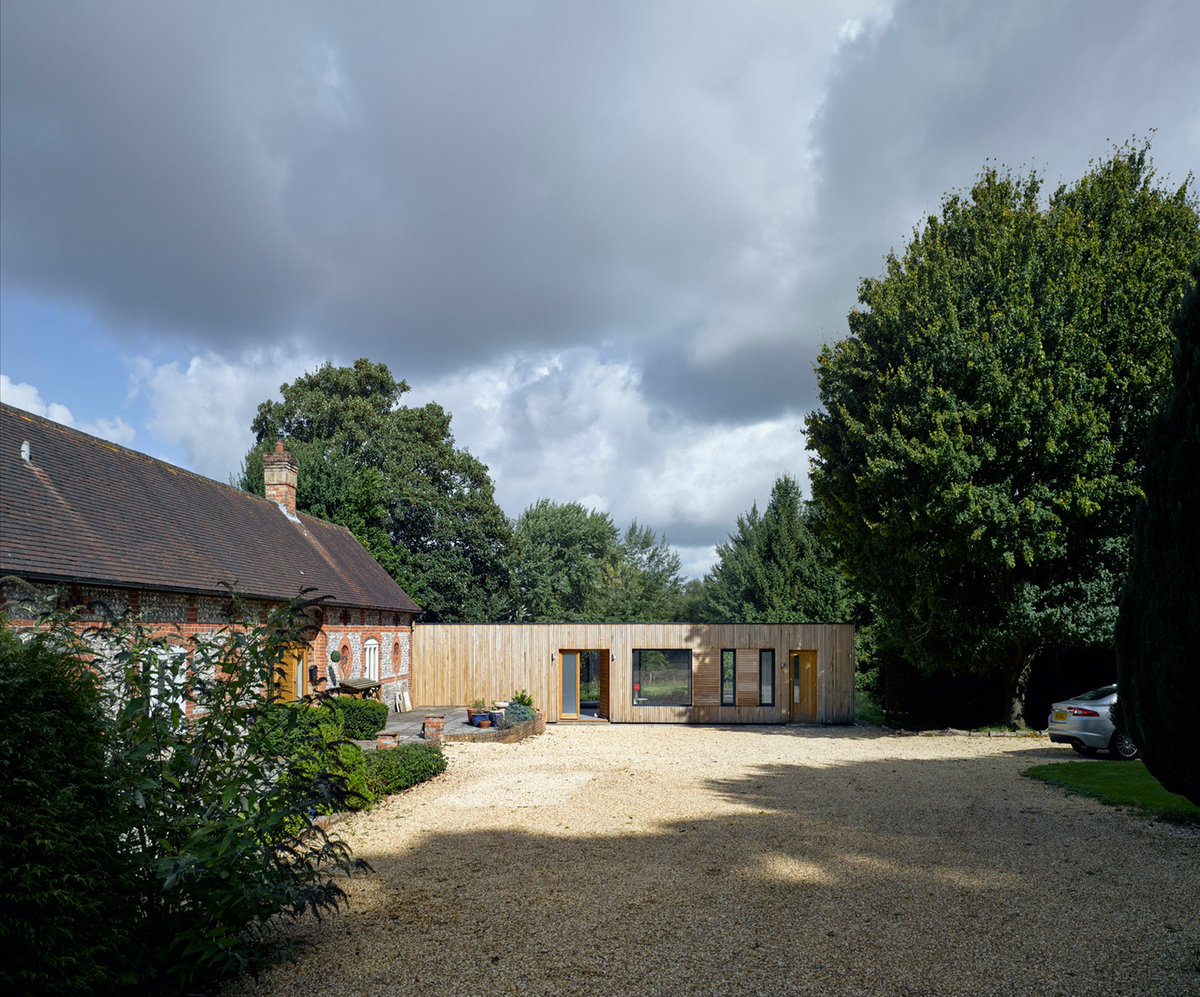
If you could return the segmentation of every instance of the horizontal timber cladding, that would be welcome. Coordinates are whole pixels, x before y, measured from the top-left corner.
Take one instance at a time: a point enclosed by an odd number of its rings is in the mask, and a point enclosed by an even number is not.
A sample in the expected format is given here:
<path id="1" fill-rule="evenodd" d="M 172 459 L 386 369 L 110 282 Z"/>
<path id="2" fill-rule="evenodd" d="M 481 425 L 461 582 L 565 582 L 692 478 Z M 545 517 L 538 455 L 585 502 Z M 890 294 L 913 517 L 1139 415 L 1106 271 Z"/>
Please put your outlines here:
<path id="1" fill-rule="evenodd" d="M 515 624 L 416 624 L 413 629 L 412 700 L 419 705 L 468 705 L 476 699 L 508 700 L 516 690 L 526 689 L 551 723 L 560 719 L 560 650 L 595 650 L 611 652 L 600 712 L 616 722 L 780 723 L 788 721 L 791 698 L 789 651 L 806 650 L 817 652 L 817 722 L 834 724 L 854 721 L 854 626 L 849 624 L 626 624 L 611 623 Z M 633 705 L 633 650 L 674 650 L 691 650 L 691 706 Z M 720 706 L 720 649 L 735 650 L 735 706 Z M 760 653 L 763 649 L 775 651 L 774 705 L 760 706 Z"/>

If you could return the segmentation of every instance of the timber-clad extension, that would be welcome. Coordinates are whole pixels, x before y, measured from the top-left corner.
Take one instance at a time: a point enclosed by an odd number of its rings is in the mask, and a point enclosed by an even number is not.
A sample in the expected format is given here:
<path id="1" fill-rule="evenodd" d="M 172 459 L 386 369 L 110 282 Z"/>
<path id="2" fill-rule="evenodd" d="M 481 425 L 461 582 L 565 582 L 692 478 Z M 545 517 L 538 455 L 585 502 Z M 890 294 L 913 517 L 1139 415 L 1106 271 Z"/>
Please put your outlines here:
<path id="1" fill-rule="evenodd" d="M 794 722 L 851 723 L 854 719 L 854 626 L 847 624 L 416 624 L 413 633 L 413 698 L 418 703 L 462 704 L 477 699 L 506 700 L 515 689 L 527 689 L 551 723 L 579 715 L 581 661 L 586 651 L 596 674 L 593 689 L 598 690 L 593 715 L 615 722 L 778 723 Z M 721 705 L 723 680 L 732 682 L 733 705 Z M 734 674 L 722 676 L 723 658 Z M 665 697 L 672 705 L 654 705 Z"/>

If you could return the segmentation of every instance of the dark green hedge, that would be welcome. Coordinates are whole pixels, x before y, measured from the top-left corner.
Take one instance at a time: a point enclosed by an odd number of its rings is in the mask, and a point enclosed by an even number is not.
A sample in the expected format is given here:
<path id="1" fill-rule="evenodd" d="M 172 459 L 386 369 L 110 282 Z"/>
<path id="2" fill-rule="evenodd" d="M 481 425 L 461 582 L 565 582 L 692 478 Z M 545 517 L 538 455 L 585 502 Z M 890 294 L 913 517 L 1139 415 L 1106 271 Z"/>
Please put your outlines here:
<path id="1" fill-rule="evenodd" d="M 380 750 L 366 753 L 366 779 L 369 790 L 377 798 L 400 791 L 435 777 L 445 770 L 447 761 L 440 748 L 429 744 L 405 744 L 392 749 Z"/>
<path id="2" fill-rule="evenodd" d="M 343 714 L 325 705 L 310 705 L 303 702 L 264 704 L 257 712 L 251 739 L 253 749 L 263 755 L 279 757 L 294 757 L 322 736 L 322 727 L 327 740 L 345 737 Z"/>
<path id="3" fill-rule="evenodd" d="M 115 774 L 109 767 L 103 747 L 106 733 L 95 674 L 39 638 L 23 643 L 6 628 L 0 628 L 0 765 L 4 782 L 0 821 L 0 986 L 6 993 L 105 993 L 134 981 L 130 960 L 131 929 L 137 914 L 121 837 L 125 829 L 116 803 Z"/>
<path id="4" fill-rule="evenodd" d="M 375 700 L 367 700 L 343 696 L 330 699 L 328 704 L 343 717 L 344 736 L 351 739 L 359 739 L 363 740 L 373 738 L 385 725 L 389 711 L 384 704 Z"/>

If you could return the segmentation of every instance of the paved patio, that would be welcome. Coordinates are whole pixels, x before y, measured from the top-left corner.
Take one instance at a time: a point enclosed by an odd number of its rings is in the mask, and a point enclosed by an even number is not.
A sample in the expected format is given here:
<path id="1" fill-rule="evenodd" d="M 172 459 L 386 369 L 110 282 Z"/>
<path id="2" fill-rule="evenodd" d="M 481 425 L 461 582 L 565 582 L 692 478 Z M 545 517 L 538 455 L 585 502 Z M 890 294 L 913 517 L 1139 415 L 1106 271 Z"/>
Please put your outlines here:
<path id="1" fill-rule="evenodd" d="M 445 716 L 444 734 L 448 736 L 469 735 L 472 740 L 485 741 L 501 733 L 495 728 L 483 730 L 469 726 L 466 706 L 415 706 L 412 710 L 402 713 L 390 709 L 387 721 L 379 734 L 384 735 L 396 735 L 398 743 L 415 743 L 423 741 L 422 730 L 426 716 Z M 357 741 L 363 748 L 374 748 L 376 741 Z"/>

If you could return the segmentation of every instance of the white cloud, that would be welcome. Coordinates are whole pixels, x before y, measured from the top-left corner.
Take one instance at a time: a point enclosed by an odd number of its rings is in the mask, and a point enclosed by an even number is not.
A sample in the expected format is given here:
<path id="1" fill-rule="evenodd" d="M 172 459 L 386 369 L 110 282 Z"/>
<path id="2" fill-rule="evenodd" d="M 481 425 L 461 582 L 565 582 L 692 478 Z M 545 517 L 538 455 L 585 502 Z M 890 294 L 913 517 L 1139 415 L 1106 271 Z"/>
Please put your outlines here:
<path id="1" fill-rule="evenodd" d="M 0 373 L 0 400 L 21 409 L 120 445 L 131 445 L 136 435 L 135 429 L 119 417 L 99 418 L 90 422 L 78 423 L 69 408 L 62 404 L 43 400 L 38 389 L 33 385 L 23 382 L 14 382 L 6 375 Z"/>
<path id="2" fill-rule="evenodd" d="M 146 427 L 161 440 L 183 450 L 187 467 L 217 480 L 226 481 L 240 472 L 241 460 L 254 441 L 250 427 L 259 403 L 269 398 L 277 398 L 280 385 L 320 365 L 321 361 L 284 346 L 271 350 L 255 351 L 232 360 L 210 353 L 193 357 L 184 366 L 175 361 L 157 365 L 143 357 L 132 363 L 131 374 L 133 392 L 146 398 L 152 413 Z"/>
<path id="3" fill-rule="evenodd" d="M 526 356 L 415 387 L 408 404 L 436 400 L 453 414 L 456 439 L 490 467 L 499 504 L 513 518 L 542 496 L 560 502 L 574 501 L 610 514 L 621 529 L 634 519 L 668 537 L 685 559 L 685 575 L 702 576 L 714 559 L 713 535 L 724 537 L 755 501 L 764 506 L 774 479 L 786 471 L 804 482 L 807 459 L 799 414 L 785 413 L 775 418 L 714 425 L 682 418 L 656 402 L 653 389 L 630 363 L 605 357 L 597 351 L 581 349 L 534 357 Z"/>

